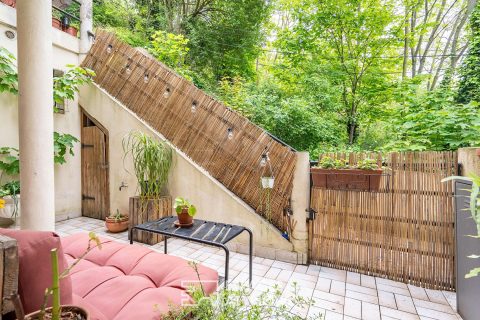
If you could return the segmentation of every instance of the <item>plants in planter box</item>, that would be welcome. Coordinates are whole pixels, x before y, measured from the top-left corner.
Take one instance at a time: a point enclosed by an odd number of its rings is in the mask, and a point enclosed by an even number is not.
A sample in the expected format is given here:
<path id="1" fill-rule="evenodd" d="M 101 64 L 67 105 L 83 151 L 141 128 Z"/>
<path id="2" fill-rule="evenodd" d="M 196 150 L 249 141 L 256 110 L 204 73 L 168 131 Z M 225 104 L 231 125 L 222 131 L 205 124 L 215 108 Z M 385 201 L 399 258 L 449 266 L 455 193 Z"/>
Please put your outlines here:
<path id="1" fill-rule="evenodd" d="M 318 167 L 311 167 L 311 173 L 313 185 L 315 187 L 334 189 L 361 190 L 375 191 L 379 189 L 381 178 L 383 171 L 375 159 L 366 158 L 360 161 L 354 166 L 350 166 L 346 160 L 342 159 L 335 159 L 325 156 L 320 159 Z"/>
<path id="2" fill-rule="evenodd" d="M 193 225 L 193 217 L 195 216 L 196 212 L 196 207 L 187 200 L 186 199 L 181 197 L 177 197 L 175 200 L 174 208 L 178 216 L 178 221 L 174 223 L 180 227 L 189 227 Z"/>
<path id="3" fill-rule="evenodd" d="M 20 183 L 16 180 L 12 180 L 0 186 L 0 199 L 2 199 L 3 206 L 0 209 L 0 226 L 6 227 L 15 223 L 19 213 Z M 6 175 L 10 177 L 10 179 L 16 179 L 19 174 L 19 153 L 18 149 L 9 147 L 2 147 L 0 150 L 0 183 L 3 179 L 3 176 Z"/>
<path id="4" fill-rule="evenodd" d="M 130 223 L 134 224 L 155 220 L 167 215 L 171 215 L 171 198 L 168 194 L 166 187 L 173 162 L 173 151 L 167 142 L 159 140 L 139 131 L 133 131 L 124 137 L 122 142 L 124 153 L 124 162 L 130 155 L 133 162 L 134 173 L 138 183 L 139 189 L 139 196 L 130 198 L 130 208 L 129 217 Z M 160 239 L 154 235 L 136 231 L 134 234 L 134 240 L 151 244 L 157 243 Z"/>
<path id="5" fill-rule="evenodd" d="M 107 228 L 109 232 L 115 233 L 122 232 L 128 229 L 129 221 L 128 215 L 124 215 L 120 213 L 118 209 L 117 209 L 116 213 L 106 217 L 105 222 L 106 228 Z"/>

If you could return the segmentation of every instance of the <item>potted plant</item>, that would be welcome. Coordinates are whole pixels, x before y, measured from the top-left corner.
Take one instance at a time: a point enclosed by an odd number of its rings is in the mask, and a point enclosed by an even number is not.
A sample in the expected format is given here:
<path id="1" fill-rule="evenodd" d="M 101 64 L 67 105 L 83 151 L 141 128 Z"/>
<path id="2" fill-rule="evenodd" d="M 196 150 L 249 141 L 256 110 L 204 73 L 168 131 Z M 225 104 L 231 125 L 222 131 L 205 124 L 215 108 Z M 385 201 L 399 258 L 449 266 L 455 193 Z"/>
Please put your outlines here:
<path id="1" fill-rule="evenodd" d="M 138 183 L 139 191 L 139 196 L 130 198 L 129 222 L 134 223 L 142 223 L 158 219 L 171 214 L 172 205 L 172 201 L 166 189 L 170 172 L 173 162 L 173 150 L 166 141 L 161 141 L 142 132 L 136 131 L 132 131 L 123 138 L 124 162 L 130 155 L 133 162 L 133 170 Z M 160 241 L 160 237 L 139 231 L 134 231 L 134 240 L 150 244 L 154 244 Z"/>
<path id="2" fill-rule="evenodd" d="M 80 307 L 71 305 L 61 305 L 60 298 L 60 280 L 68 276 L 71 270 L 92 250 L 97 247 L 101 250 L 101 243 L 99 238 L 92 232 L 90 232 L 88 245 L 86 251 L 78 258 L 66 269 L 63 272 L 59 273 L 58 254 L 56 248 L 51 250 L 52 278 L 52 285 L 50 288 L 46 288 L 45 295 L 44 304 L 40 310 L 27 315 L 22 319 L 31 320 L 41 320 L 45 319 L 58 320 L 69 320 L 73 319 L 84 320 L 88 320 L 89 318 L 86 310 Z M 47 301 L 48 301 L 50 295 L 52 298 L 52 307 L 46 308 Z M 92 242 L 96 244 L 92 247 Z"/>
<path id="3" fill-rule="evenodd" d="M 62 30 L 62 27 L 61 16 L 60 12 L 54 9 L 53 8 L 52 17 L 52 27 L 56 28 L 57 29 Z"/>
<path id="4" fill-rule="evenodd" d="M 175 223 L 176 226 L 183 227 L 189 227 L 193 225 L 193 217 L 195 216 L 196 212 L 196 207 L 192 204 L 186 199 L 182 197 L 176 197 L 174 207 L 178 217 L 178 219 Z"/>
<path id="5" fill-rule="evenodd" d="M 7 227 L 15 223 L 19 215 L 20 191 L 20 181 L 12 181 L 7 183 L 0 187 L 0 198 L 2 201 L 2 206 L 0 209 L 0 227 Z"/>
<path id="6" fill-rule="evenodd" d="M 314 187 L 334 189 L 363 190 L 374 191 L 379 189 L 381 178 L 383 171 L 377 162 L 377 160 L 368 158 L 361 160 L 354 166 L 350 166 L 346 160 L 342 159 L 334 159 L 327 156 L 323 156 L 320 161 L 318 167 L 312 167 L 311 170 L 312 182 Z"/>
<path id="7" fill-rule="evenodd" d="M 110 216 L 106 217 L 105 224 L 105 225 L 109 232 L 116 233 L 122 232 L 128 229 L 129 221 L 128 215 L 124 215 L 120 213 L 118 209 L 117 210 L 115 214 L 110 214 Z"/>
<path id="8" fill-rule="evenodd" d="M 20 184 L 16 179 L 18 178 L 20 168 L 19 165 L 19 149 L 8 147 L 0 147 L 0 182 L 2 181 L 4 175 L 9 176 L 10 181 L 0 186 L 0 199 L 3 199 L 3 208 L 0 209 L 0 225 L 5 227 L 14 223 L 19 214 Z"/>

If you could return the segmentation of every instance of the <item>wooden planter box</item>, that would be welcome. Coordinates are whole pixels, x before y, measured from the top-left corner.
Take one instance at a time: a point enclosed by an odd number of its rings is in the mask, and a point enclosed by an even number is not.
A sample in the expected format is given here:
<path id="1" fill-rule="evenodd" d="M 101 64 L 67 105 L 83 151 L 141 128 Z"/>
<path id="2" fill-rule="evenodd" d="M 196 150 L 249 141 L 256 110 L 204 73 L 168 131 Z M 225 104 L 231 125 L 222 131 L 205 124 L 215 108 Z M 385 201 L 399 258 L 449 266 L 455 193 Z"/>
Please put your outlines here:
<path id="1" fill-rule="evenodd" d="M 313 187 L 333 189 L 359 190 L 372 191 L 377 191 L 380 187 L 380 183 L 383 170 L 379 169 L 375 170 L 345 169 L 331 169 L 311 168 Z"/>
<path id="2" fill-rule="evenodd" d="M 168 196 L 155 199 L 144 199 L 137 196 L 129 198 L 129 229 L 133 226 L 150 221 L 158 220 L 163 217 L 172 215 L 172 198 Z M 162 241 L 163 237 L 155 234 L 137 230 L 134 230 L 133 235 L 133 240 L 136 241 L 152 245 Z"/>

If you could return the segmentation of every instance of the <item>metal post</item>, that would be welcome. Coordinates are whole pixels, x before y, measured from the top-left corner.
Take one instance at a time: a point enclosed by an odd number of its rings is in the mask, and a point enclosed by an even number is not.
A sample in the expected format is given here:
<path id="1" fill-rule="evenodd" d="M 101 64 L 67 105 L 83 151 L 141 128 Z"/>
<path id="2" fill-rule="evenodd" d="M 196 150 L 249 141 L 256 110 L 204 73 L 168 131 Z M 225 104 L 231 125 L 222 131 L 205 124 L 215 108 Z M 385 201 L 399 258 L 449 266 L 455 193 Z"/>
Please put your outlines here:
<path id="1" fill-rule="evenodd" d="M 167 238 L 168 237 L 164 236 L 164 254 L 167 254 Z"/>
<path id="2" fill-rule="evenodd" d="M 225 271 L 224 288 L 227 289 L 228 280 L 229 270 L 229 249 L 224 245 L 222 245 L 223 250 L 224 249 L 226 256 Z"/>
<path id="3" fill-rule="evenodd" d="M 253 274 L 252 276 L 253 270 L 252 272 L 253 266 L 253 234 L 251 230 L 247 228 L 244 229 L 249 233 L 249 286 L 252 287 L 252 282 Z"/>

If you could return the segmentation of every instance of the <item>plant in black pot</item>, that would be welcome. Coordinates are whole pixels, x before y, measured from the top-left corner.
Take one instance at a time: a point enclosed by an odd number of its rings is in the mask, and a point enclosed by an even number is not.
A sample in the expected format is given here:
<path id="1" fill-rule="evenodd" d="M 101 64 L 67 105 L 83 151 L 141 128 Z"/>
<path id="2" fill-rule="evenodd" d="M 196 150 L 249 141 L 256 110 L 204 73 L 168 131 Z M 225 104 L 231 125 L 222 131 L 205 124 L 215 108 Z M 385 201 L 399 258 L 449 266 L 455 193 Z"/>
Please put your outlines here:
<path id="1" fill-rule="evenodd" d="M 130 216 L 129 220 L 131 225 L 145 222 L 155 220 L 167 215 L 171 215 L 171 198 L 168 194 L 166 187 L 173 162 L 173 149 L 165 142 L 138 131 L 133 131 L 126 135 L 123 140 L 124 161 L 131 156 L 134 171 L 139 187 L 139 196 L 130 198 Z M 134 233 L 135 240 L 151 244 L 157 243 L 159 239 L 147 234 L 140 236 L 140 232 Z"/>

